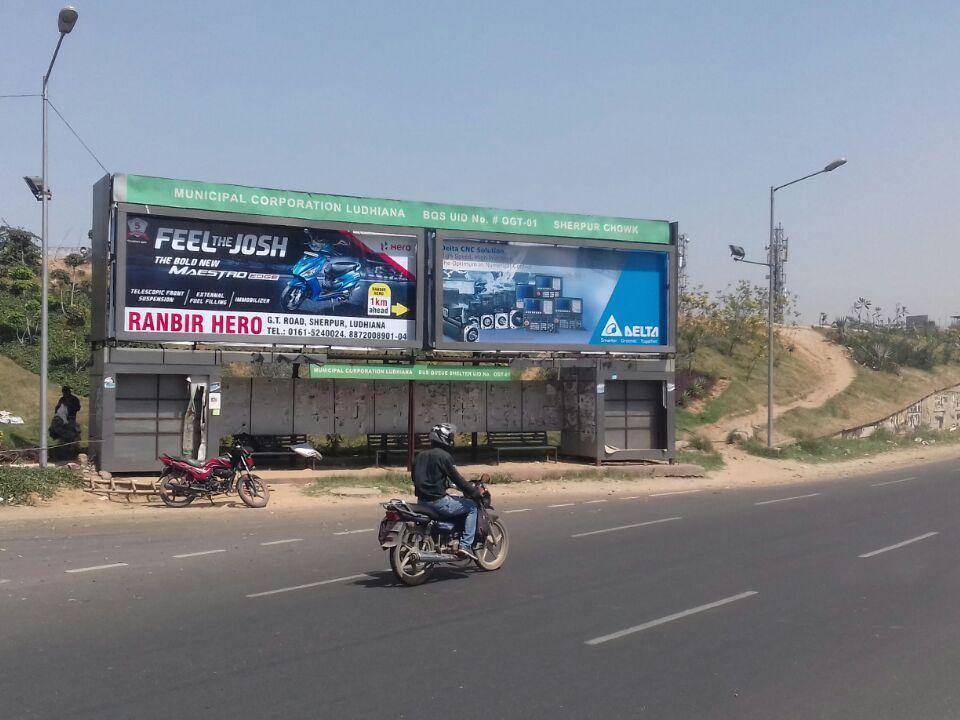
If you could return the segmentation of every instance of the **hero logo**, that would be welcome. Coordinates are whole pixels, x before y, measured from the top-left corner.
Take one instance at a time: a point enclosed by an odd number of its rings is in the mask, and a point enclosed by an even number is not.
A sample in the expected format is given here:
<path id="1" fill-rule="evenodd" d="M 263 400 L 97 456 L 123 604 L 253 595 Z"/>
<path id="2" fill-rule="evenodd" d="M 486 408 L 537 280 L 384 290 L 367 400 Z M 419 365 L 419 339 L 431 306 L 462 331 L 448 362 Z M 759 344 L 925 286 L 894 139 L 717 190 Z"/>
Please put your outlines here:
<path id="1" fill-rule="evenodd" d="M 610 315 L 607 320 L 601 333 L 601 337 L 610 338 L 628 337 L 645 338 L 659 338 L 659 329 L 657 326 L 641 325 L 625 325 L 622 328 L 613 315 Z"/>

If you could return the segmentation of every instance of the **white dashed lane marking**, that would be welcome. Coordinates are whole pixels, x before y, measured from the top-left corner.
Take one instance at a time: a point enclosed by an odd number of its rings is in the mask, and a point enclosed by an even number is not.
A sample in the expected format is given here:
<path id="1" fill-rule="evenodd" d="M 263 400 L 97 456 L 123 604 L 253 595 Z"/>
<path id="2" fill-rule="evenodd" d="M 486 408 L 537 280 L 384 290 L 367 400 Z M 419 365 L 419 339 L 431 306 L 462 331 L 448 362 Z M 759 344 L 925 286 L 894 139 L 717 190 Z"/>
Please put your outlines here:
<path id="1" fill-rule="evenodd" d="M 898 549 L 916 542 L 938 535 L 938 531 L 934 531 L 888 546 L 859 555 L 859 559 L 868 558 L 893 550 Z"/>
<path id="2" fill-rule="evenodd" d="M 915 479 L 915 477 L 908 477 L 905 478 L 889 481 L 871 484 L 871 487 L 878 487 L 895 484 L 906 482 Z"/>
<path id="3" fill-rule="evenodd" d="M 373 532 L 375 528 L 366 528 L 364 529 L 359 529 L 355 530 L 343 531 L 333 533 L 333 535 L 338 536 L 356 534 L 369 532 Z"/>
<path id="4" fill-rule="evenodd" d="M 210 550 L 188 553 L 180 554 L 171 556 L 176 559 L 180 559 L 215 554 L 224 553 L 228 551 L 225 549 L 218 549 L 214 550 Z"/>
<path id="5" fill-rule="evenodd" d="M 612 532 L 630 529 L 674 521 L 681 520 L 681 516 L 675 516 L 656 520 L 609 528 L 574 534 L 570 537 L 577 538 Z"/>
<path id="6" fill-rule="evenodd" d="M 80 573 L 93 571 L 123 567 L 127 566 L 127 563 L 117 562 L 119 563 L 115 563 L 79 568 L 64 570 L 65 573 Z"/>
<path id="7" fill-rule="evenodd" d="M 261 546 L 268 546 L 293 543 L 304 541 L 302 538 L 292 538 L 290 539 L 286 539 L 264 542 L 260 543 Z"/>
<path id="8" fill-rule="evenodd" d="M 765 505 L 790 501 L 814 497 L 820 495 L 820 493 L 812 493 L 810 494 L 769 500 L 757 502 L 754 503 L 755 506 Z"/>
<path id="9" fill-rule="evenodd" d="M 759 594 L 751 590 L 707 604 L 702 605 L 622 630 L 585 641 L 587 645 L 595 646 L 680 619 L 738 601 Z"/>
<path id="10" fill-rule="evenodd" d="M 245 595 L 248 598 L 255 598 L 317 587 L 342 582 L 369 577 L 366 573 L 353 575 L 299 585 Z"/>

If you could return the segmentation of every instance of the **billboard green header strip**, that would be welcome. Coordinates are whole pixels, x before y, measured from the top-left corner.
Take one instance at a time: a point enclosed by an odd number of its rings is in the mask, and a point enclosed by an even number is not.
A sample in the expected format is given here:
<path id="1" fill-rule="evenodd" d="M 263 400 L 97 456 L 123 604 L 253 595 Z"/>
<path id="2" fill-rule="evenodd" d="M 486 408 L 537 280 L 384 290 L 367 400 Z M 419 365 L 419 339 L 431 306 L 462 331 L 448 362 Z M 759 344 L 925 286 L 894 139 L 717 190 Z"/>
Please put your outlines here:
<path id="1" fill-rule="evenodd" d="M 313 379 L 337 379 L 404 380 L 437 381 L 474 381 L 478 382 L 507 381 L 512 379 L 511 369 L 506 367 L 460 366 L 446 366 L 422 364 L 412 365 L 358 364 L 310 364 L 309 369 L 309 377 Z"/>
<path id="2" fill-rule="evenodd" d="M 645 243 L 670 244 L 669 222 L 660 220 L 646 220 L 601 216 L 509 210 L 408 201 L 331 195 L 179 180 L 133 175 L 127 175 L 124 182 L 115 183 L 115 200 L 120 202 L 320 221 L 332 221 L 456 230 L 627 241 Z"/>

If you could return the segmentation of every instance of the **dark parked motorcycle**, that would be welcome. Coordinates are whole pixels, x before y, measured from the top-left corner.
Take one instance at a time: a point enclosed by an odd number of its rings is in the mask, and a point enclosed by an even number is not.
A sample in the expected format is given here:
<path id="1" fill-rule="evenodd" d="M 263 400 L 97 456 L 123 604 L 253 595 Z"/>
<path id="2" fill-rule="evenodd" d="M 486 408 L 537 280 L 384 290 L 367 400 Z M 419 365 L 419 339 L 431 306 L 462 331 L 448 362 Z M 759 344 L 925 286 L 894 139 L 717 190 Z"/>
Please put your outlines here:
<path id="1" fill-rule="evenodd" d="M 243 437 L 236 438 L 227 455 L 203 461 L 163 454 L 159 459 L 165 467 L 160 476 L 158 487 L 161 500 L 169 507 L 186 507 L 198 497 L 203 496 L 210 498 L 217 494 L 228 494 L 236 491 L 246 506 L 254 508 L 266 507 L 269 499 L 269 490 L 265 481 L 250 472 L 254 467 L 251 448 L 243 444 Z"/>
<path id="2" fill-rule="evenodd" d="M 451 522 L 445 521 L 431 506 L 395 499 L 383 504 L 386 512 L 379 529 L 379 540 L 381 547 L 389 552 L 390 564 L 396 578 L 406 585 L 415 586 L 425 582 L 436 566 L 446 564 L 460 564 L 471 562 L 456 555 L 463 530 L 464 517 Z M 474 483 L 481 494 L 476 539 L 483 544 L 477 552 L 477 566 L 486 571 L 497 571 L 505 562 L 509 547 L 508 534 L 491 504 L 491 496 L 486 486 L 486 474 Z"/>

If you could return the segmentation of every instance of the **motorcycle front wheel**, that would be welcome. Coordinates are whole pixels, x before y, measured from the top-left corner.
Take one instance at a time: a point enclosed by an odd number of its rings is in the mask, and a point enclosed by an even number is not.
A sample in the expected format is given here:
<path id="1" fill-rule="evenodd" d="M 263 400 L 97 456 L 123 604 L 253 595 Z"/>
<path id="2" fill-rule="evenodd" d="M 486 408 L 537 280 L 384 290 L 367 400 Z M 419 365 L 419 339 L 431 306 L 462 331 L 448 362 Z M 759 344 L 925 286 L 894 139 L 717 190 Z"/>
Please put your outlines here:
<path id="1" fill-rule="evenodd" d="M 283 309 L 290 312 L 295 311 L 300 308 L 306 295 L 306 286 L 301 283 L 296 283 L 287 286 L 283 291 L 281 295 L 280 303 Z"/>
<path id="2" fill-rule="evenodd" d="M 505 527 L 497 520 L 493 520 L 490 525 L 484 545 L 477 552 L 477 563 L 480 568 L 487 571 L 496 571 L 505 563 L 509 548 L 509 539 Z"/>
<path id="3" fill-rule="evenodd" d="M 250 474 L 241 477 L 238 483 L 238 493 L 242 501 L 248 506 L 252 508 L 261 508 L 267 506 L 269 499 L 269 489 L 266 482 L 262 480 L 259 476 Z"/>
<path id="4" fill-rule="evenodd" d="M 428 564 L 415 562 L 412 555 L 416 551 L 433 552 L 434 544 L 431 538 L 416 530 L 403 532 L 399 543 L 390 550 L 390 562 L 393 573 L 405 586 L 417 586 L 423 584 L 429 577 L 431 568 Z"/>
<path id="5" fill-rule="evenodd" d="M 180 508 L 185 507 L 192 503 L 196 496 L 184 489 L 190 485 L 182 473 L 167 471 L 161 474 L 158 484 L 158 493 L 163 503 L 169 507 L 176 508 Z"/>

